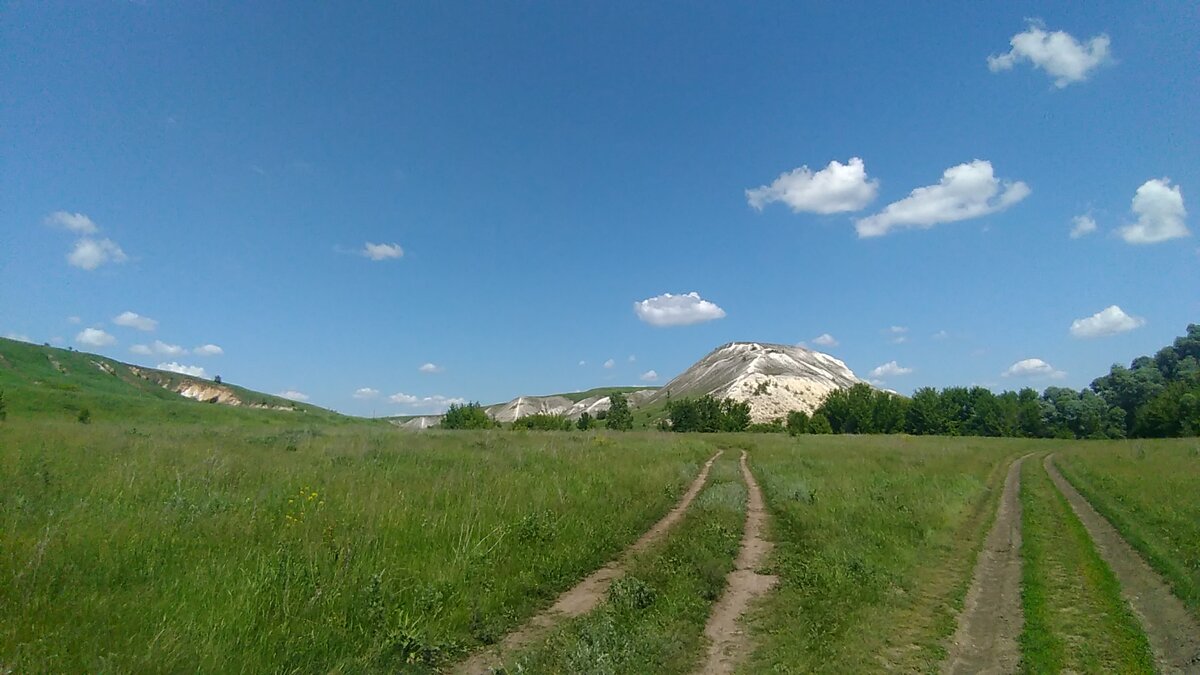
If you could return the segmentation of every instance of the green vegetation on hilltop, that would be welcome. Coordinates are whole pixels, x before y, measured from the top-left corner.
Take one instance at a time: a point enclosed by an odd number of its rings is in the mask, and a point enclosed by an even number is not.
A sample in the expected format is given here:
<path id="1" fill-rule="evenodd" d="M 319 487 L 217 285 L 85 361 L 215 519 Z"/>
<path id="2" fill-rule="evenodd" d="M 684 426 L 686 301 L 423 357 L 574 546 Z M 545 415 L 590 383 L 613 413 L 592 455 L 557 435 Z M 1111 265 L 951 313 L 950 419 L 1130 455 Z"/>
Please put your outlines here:
<path id="1" fill-rule="evenodd" d="M 566 398 L 576 403 L 592 397 L 601 397 L 610 396 L 615 393 L 626 394 L 632 393 L 638 391 L 659 389 L 655 386 L 618 386 L 616 387 L 602 387 L 590 389 L 585 391 L 555 394 L 551 396 Z"/>

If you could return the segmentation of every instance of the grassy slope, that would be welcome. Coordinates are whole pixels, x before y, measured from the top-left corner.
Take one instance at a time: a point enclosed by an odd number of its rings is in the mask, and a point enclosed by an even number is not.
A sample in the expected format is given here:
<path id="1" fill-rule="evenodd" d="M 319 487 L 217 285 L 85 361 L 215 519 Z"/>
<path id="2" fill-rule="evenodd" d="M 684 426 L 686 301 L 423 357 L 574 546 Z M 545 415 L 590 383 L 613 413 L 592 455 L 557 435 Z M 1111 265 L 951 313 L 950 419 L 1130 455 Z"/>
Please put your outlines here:
<path id="1" fill-rule="evenodd" d="M 579 392 L 572 392 L 556 394 L 550 396 L 559 396 L 570 399 L 574 402 L 578 402 L 590 397 L 599 396 L 608 396 L 614 393 L 627 393 L 650 389 L 656 389 L 659 387 L 653 386 L 619 386 L 615 387 L 601 387 Z"/>
<path id="2" fill-rule="evenodd" d="M 771 567 L 781 578 L 780 586 L 753 614 L 750 627 L 759 645 L 745 672 L 811 672 L 836 667 L 844 672 L 935 670 L 945 654 L 944 644 L 955 628 L 955 617 L 969 584 L 974 559 L 988 526 L 1009 460 L 1025 451 L 1024 442 L 993 439 L 961 439 L 890 437 L 790 437 L 767 435 L 753 438 L 753 466 L 774 517 L 772 536 L 777 546 Z"/>
<path id="3" fill-rule="evenodd" d="M 125 671 L 374 672 L 443 662 L 467 647 L 497 637 L 630 543 L 674 503 L 712 449 L 700 440 L 683 438 L 495 432 L 406 434 L 372 427 L 318 427 L 302 433 L 244 425 L 182 425 L 41 422 L 10 418 L 0 431 L 0 662 L 20 672 Z"/>
<path id="4" fill-rule="evenodd" d="M 1020 639 L 1023 673 L 1090 672 L 1154 673 L 1153 658 L 1149 644 L 1136 619 L 1121 597 L 1119 583 L 1097 552 L 1086 530 L 1044 470 L 1040 456 L 1026 461 L 1023 467 L 1021 496 L 1022 506 L 1023 565 L 1022 598 L 1027 618 Z"/>
<path id="5" fill-rule="evenodd" d="M 512 672 L 600 674 L 687 673 L 692 671 L 703 653 L 702 632 L 711 607 L 725 586 L 725 575 L 732 569 L 744 522 L 746 493 L 734 453 L 726 452 L 713 466 L 708 483 L 666 542 L 636 558 L 627 576 L 611 586 L 607 602 L 592 613 L 568 623 L 548 639 L 546 643 L 513 660 Z"/>
<path id="6" fill-rule="evenodd" d="M 136 376 L 129 365 L 97 355 L 19 342 L 0 338 L 0 390 L 4 391 L 10 417 L 30 416 L 74 419 L 80 409 L 88 408 L 94 420 L 185 421 L 225 422 L 248 421 L 293 424 L 299 422 L 345 423 L 353 420 L 331 411 L 230 385 L 224 385 L 245 402 L 286 407 L 290 410 L 261 410 L 206 403 L 187 399 L 159 384 L 163 382 L 173 385 L 185 381 L 207 381 L 173 373 L 137 367 L 155 381 Z M 108 367 L 111 373 L 96 364 Z"/>
<path id="7" fill-rule="evenodd" d="M 1166 580 L 1195 617 L 1200 618 L 1200 501 L 1196 497 L 1200 476 L 1200 439 L 1168 439 L 1157 441 L 1137 441 L 1087 444 L 1057 457 L 1057 464 L 1064 475 L 1118 530 Z"/>

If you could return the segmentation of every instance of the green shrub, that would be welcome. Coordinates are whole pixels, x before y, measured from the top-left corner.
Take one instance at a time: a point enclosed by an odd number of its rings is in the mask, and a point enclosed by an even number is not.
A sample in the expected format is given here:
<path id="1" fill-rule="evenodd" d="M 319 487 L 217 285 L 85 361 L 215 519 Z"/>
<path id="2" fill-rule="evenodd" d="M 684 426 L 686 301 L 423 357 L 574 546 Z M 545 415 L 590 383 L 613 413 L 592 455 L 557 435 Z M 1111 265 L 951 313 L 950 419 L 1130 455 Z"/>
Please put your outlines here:
<path id="1" fill-rule="evenodd" d="M 487 429 L 499 426 L 497 422 L 488 414 L 478 402 L 463 404 L 451 404 L 444 416 L 440 425 L 442 429 Z"/>

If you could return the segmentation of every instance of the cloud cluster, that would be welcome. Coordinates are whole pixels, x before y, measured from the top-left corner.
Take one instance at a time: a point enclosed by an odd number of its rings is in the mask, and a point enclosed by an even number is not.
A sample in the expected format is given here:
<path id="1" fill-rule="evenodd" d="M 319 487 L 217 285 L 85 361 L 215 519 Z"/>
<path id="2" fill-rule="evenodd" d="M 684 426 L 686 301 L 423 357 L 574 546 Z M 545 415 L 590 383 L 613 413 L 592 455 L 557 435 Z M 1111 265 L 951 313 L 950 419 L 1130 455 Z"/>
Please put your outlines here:
<path id="1" fill-rule="evenodd" d="M 193 354 L 199 356 L 219 356 L 224 354 L 223 350 L 220 346 L 213 344 L 206 344 L 197 347 L 192 350 Z"/>
<path id="2" fill-rule="evenodd" d="M 366 242 L 363 249 L 359 252 L 364 256 L 374 261 L 381 261 L 389 259 L 398 259 L 403 257 L 404 253 L 402 248 L 399 244 L 393 243 L 389 244 L 385 243 L 376 244 L 370 242 Z"/>
<path id="3" fill-rule="evenodd" d="M 879 186 L 878 179 L 868 179 L 863 160 L 853 156 L 846 165 L 833 160 L 825 168 L 815 172 L 804 166 L 782 174 L 770 184 L 746 190 L 745 194 L 749 205 L 758 210 L 773 202 L 782 202 L 791 208 L 793 212 L 806 212 L 828 214 L 859 211 L 876 198 Z"/>
<path id="4" fill-rule="evenodd" d="M 117 342 L 115 337 L 100 329 L 92 328 L 87 328 L 76 335 L 75 340 L 78 344 L 91 347 L 101 347 L 113 345 Z"/>
<path id="5" fill-rule="evenodd" d="M 67 256 L 68 264 L 89 271 L 94 270 L 107 263 L 125 263 L 129 258 L 116 243 L 109 239 L 94 239 L 87 236 L 76 241 L 72 250 Z"/>
<path id="6" fill-rule="evenodd" d="M 646 382 L 653 382 L 658 380 L 659 376 L 655 370 L 652 369 L 647 371 L 640 376 L 640 380 Z"/>
<path id="7" fill-rule="evenodd" d="M 1003 377 L 1059 379 L 1065 377 L 1066 373 L 1055 369 L 1050 364 L 1039 358 L 1028 358 L 1016 362 L 1002 373 Z"/>
<path id="8" fill-rule="evenodd" d="M 159 363 L 156 367 L 157 369 L 207 379 L 208 375 L 203 367 L 186 365 L 175 362 Z"/>
<path id="9" fill-rule="evenodd" d="M 86 215 L 81 213 L 71 213 L 64 211 L 56 211 L 45 217 L 44 223 L 49 226 L 62 228 L 81 235 L 95 234 L 99 229 L 97 225 Z"/>
<path id="10" fill-rule="evenodd" d="M 1026 198 L 1032 190 L 1022 181 L 1003 181 L 995 177 L 991 163 L 985 160 L 975 160 L 946 169 L 938 184 L 913 189 L 908 197 L 890 204 L 878 213 L 856 221 L 855 228 L 860 238 L 865 238 L 882 236 L 897 228 L 911 228 L 928 229 L 938 224 L 959 221 L 1000 212 Z"/>
<path id="11" fill-rule="evenodd" d="M 425 374 L 432 374 L 441 373 L 444 369 L 443 367 L 430 362 L 422 364 L 418 369 L 418 371 Z"/>
<path id="12" fill-rule="evenodd" d="M 169 344 L 159 340 L 155 340 L 152 344 L 148 345 L 142 344 L 136 344 L 130 347 L 130 352 L 135 354 L 144 355 L 154 355 L 178 357 L 188 353 L 186 349 L 178 345 Z"/>
<path id="13" fill-rule="evenodd" d="M 1071 335 L 1077 338 L 1095 338 L 1109 336 L 1134 330 L 1145 324 L 1145 319 L 1126 314 L 1118 305 L 1112 305 L 1088 317 L 1074 320 L 1070 328 Z"/>
<path id="14" fill-rule="evenodd" d="M 913 372 L 914 368 L 900 366 L 897 361 L 893 360 L 877 367 L 871 370 L 869 374 L 871 378 L 881 379 L 889 377 L 903 376 Z"/>
<path id="15" fill-rule="evenodd" d="M 445 411 L 451 405 L 464 405 L 467 401 L 461 398 L 449 397 L 438 394 L 422 397 L 400 392 L 389 396 L 389 402 L 405 405 L 432 413 Z"/>
<path id="16" fill-rule="evenodd" d="M 816 345 L 826 347 L 833 347 L 838 346 L 839 342 L 829 333 L 823 333 L 823 334 L 813 339 L 812 342 Z"/>
<path id="17" fill-rule="evenodd" d="M 634 310 L 639 319 L 653 326 L 662 327 L 690 325 L 719 319 L 726 316 L 725 311 L 714 303 L 703 299 L 696 291 L 685 294 L 677 295 L 667 293 L 634 303 Z"/>
<path id="18" fill-rule="evenodd" d="M 356 389 L 353 395 L 353 398 L 361 400 L 373 399 L 373 398 L 377 397 L 380 392 L 376 389 L 368 387 Z"/>
<path id="19" fill-rule="evenodd" d="M 126 311 L 111 320 L 115 325 L 134 328 L 143 331 L 154 331 L 158 325 L 158 321 L 138 314 L 131 311 Z"/>
<path id="20" fill-rule="evenodd" d="M 1104 34 L 1093 37 L 1085 45 L 1065 31 L 1048 32 L 1039 22 L 1031 21 L 1027 30 L 1013 36 L 1010 41 L 1011 50 L 1004 54 L 990 56 L 987 61 L 990 71 L 997 72 L 1012 69 L 1015 65 L 1026 61 L 1043 70 L 1054 79 L 1055 87 L 1062 88 L 1074 83 L 1086 80 L 1091 72 L 1109 60 L 1110 38 Z"/>
<path id="21" fill-rule="evenodd" d="M 1139 187 L 1132 201 L 1132 210 L 1138 217 L 1137 223 L 1120 228 L 1117 233 L 1128 243 L 1135 244 L 1156 243 L 1176 238 L 1187 237 L 1190 233 L 1184 221 L 1186 214 L 1182 193 L 1179 186 L 1171 186 L 1168 178 L 1149 180 Z"/>
<path id="22" fill-rule="evenodd" d="M 1070 234 L 1070 239 L 1077 239 L 1093 233 L 1097 230 L 1097 225 L 1094 219 L 1089 215 L 1075 216 L 1072 220 L 1073 225 Z"/>
<path id="23" fill-rule="evenodd" d="M 309 396 L 302 392 L 294 390 L 287 390 L 277 394 L 277 396 L 300 402 L 306 402 L 309 400 Z"/>

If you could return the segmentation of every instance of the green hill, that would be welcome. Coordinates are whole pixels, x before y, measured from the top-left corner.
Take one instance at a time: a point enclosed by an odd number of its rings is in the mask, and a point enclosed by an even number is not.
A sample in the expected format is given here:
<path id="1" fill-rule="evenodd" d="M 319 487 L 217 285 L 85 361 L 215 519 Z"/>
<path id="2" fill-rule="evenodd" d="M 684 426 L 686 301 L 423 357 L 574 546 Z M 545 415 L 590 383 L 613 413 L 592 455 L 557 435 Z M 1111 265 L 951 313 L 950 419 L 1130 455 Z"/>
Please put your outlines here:
<path id="1" fill-rule="evenodd" d="M 299 421 L 340 422 L 354 419 L 329 410 L 254 391 L 235 385 L 123 363 L 98 355 L 0 338 L 0 389 L 4 394 L 9 417 L 28 415 L 74 418 L 86 407 L 94 420 L 164 420 L 206 422 L 249 420 L 291 423 Z M 187 391 L 202 400 L 182 396 L 179 391 Z"/>
<path id="2" fill-rule="evenodd" d="M 658 387 L 652 386 L 617 386 L 615 387 L 602 387 L 580 392 L 561 393 L 552 395 L 566 398 L 576 403 L 588 398 L 609 396 L 614 393 L 629 393 L 638 391 L 658 389 Z"/>

